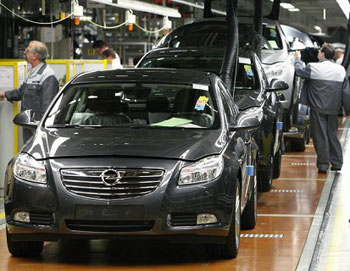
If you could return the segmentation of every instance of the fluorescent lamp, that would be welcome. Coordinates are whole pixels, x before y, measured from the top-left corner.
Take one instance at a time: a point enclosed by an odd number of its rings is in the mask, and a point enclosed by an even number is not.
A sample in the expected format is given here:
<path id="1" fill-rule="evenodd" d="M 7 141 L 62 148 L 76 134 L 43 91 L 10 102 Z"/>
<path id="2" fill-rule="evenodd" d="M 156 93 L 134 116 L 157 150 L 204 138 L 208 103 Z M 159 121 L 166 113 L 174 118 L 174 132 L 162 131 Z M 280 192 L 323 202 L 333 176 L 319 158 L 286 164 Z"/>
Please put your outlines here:
<path id="1" fill-rule="evenodd" d="M 204 4 L 202 3 L 194 3 L 183 0 L 172 0 L 172 2 L 173 2 L 186 5 L 189 6 L 200 9 L 204 9 Z M 226 15 L 226 13 L 227 12 L 214 9 L 211 9 L 212 12 L 218 14 L 222 15 Z"/>
<path id="2" fill-rule="evenodd" d="M 292 5 L 293 4 L 287 3 L 282 2 L 281 4 L 280 2 L 280 6 L 285 9 L 292 9 L 296 7 Z"/>
<path id="3" fill-rule="evenodd" d="M 140 11 L 170 17 L 181 18 L 181 15 L 177 9 L 166 7 L 160 5 L 152 4 L 135 0 L 91 0 L 91 1 L 113 6 L 120 7 L 118 8 L 130 9 L 134 11 Z"/>
<path id="4" fill-rule="evenodd" d="M 326 13 L 326 9 L 324 7 L 323 12 L 323 20 L 326 20 L 326 16 L 327 18 Z"/>
<path id="5" fill-rule="evenodd" d="M 349 19 L 350 5 L 348 1 L 349 0 L 336 0 L 336 1 L 343 12 L 346 18 Z"/>
<path id="6" fill-rule="evenodd" d="M 298 8 L 291 8 L 287 10 L 290 12 L 298 12 L 301 10 Z"/>

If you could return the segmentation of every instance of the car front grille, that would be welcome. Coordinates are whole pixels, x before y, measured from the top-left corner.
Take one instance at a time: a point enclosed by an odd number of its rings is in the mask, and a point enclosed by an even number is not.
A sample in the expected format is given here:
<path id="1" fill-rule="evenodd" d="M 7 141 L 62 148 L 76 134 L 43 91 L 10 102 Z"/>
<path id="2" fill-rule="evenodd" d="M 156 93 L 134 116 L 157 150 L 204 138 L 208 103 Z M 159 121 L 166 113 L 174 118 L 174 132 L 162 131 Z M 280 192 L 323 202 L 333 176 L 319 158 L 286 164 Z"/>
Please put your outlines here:
<path id="1" fill-rule="evenodd" d="M 66 220 L 67 227 L 71 230 L 85 231 L 98 232 L 131 232 L 150 231 L 153 227 L 154 221 L 145 220 L 135 221 L 117 221 L 105 220 L 101 221 L 87 220 Z"/>
<path id="2" fill-rule="evenodd" d="M 106 199 L 114 199 L 129 198 L 141 196 L 151 193 L 159 186 L 165 171 L 160 169 L 62 169 L 60 173 L 63 184 L 68 191 L 77 195 L 93 198 Z M 102 177 L 102 175 L 108 175 L 109 179 Z"/>

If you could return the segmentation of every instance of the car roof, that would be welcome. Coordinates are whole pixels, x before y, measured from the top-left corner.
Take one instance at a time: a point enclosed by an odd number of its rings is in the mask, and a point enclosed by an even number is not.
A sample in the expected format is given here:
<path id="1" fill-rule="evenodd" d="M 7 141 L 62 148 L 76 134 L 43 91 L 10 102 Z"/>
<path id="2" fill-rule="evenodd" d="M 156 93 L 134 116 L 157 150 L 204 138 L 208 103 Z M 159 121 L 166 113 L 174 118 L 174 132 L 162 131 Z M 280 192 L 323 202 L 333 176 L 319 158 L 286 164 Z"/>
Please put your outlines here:
<path id="1" fill-rule="evenodd" d="M 133 68 L 131 69 L 119 69 L 98 71 L 88 72 L 80 74 L 71 80 L 70 84 L 94 83 L 117 82 L 147 82 L 170 83 L 179 83 L 177 84 L 185 83 L 189 84 L 194 83 L 210 85 L 210 78 L 217 75 L 212 74 L 208 72 L 204 72 L 193 70 L 180 70 L 168 68 Z"/>
<path id="2" fill-rule="evenodd" d="M 156 48 L 148 52 L 142 60 L 145 58 L 152 57 L 171 56 L 180 55 L 201 56 L 205 55 L 206 56 L 223 56 L 225 52 L 225 48 L 211 47 L 182 47 L 178 48 L 172 47 L 166 47 L 162 48 Z M 239 57 L 249 57 L 254 54 L 255 54 L 255 52 L 249 49 L 244 48 L 240 48 L 239 53 Z"/>

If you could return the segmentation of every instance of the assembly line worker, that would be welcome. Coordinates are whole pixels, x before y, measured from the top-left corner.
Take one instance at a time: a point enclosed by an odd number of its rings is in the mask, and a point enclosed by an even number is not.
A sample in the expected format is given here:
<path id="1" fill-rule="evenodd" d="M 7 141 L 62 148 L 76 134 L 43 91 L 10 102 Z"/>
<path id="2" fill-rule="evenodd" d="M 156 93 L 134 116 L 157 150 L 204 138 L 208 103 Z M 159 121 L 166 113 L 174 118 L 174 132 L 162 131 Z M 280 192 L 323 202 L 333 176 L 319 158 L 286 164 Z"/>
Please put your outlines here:
<path id="1" fill-rule="evenodd" d="M 112 60 L 112 68 L 116 68 L 121 69 L 124 67 L 121 65 L 121 61 L 119 55 L 112 49 L 109 46 L 105 41 L 101 40 L 97 40 L 93 43 L 92 47 L 100 56 L 101 58 L 106 59 L 106 56 L 102 54 L 107 50 L 113 50 L 108 53 L 109 54 L 114 54 L 112 55 L 114 56 L 109 58 Z"/>
<path id="2" fill-rule="evenodd" d="M 344 67 L 335 63 L 333 59 L 335 51 L 333 46 L 329 44 L 323 44 L 318 53 L 319 62 L 315 63 L 310 63 L 306 65 L 301 59 L 301 55 L 298 50 L 295 54 L 295 65 L 296 75 L 306 79 L 305 80 L 301 95 L 301 103 L 310 106 L 311 110 L 311 134 L 314 146 L 317 156 L 317 165 L 319 173 L 326 173 L 330 162 L 332 170 L 341 170 L 343 162 L 342 151 L 341 145 L 337 135 L 338 127 L 338 113 L 343 103 L 343 93 L 349 93 L 349 82 Z M 346 113 L 349 113 L 350 109 L 347 103 L 344 107 Z"/>
<path id="3" fill-rule="evenodd" d="M 54 71 L 49 67 L 45 61 L 48 55 L 48 49 L 44 43 L 37 41 L 31 41 L 24 52 L 27 61 L 31 66 L 22 85 L 17 89 L 4 92 L 0 92 L 0 100 L 4 100 L 5 97 L 9 102 L 17 101 L 21 101 L 21 111 L 32 109 L 35 115 L 34 116 L 35 120 L 40 120 L 42 117 L 45 111 L 58 91 L 58 80 L 56 79 Z M 23 141 L 26 142 L 33 134 L 32 130 L 28 129 L 23 129 Z"/>

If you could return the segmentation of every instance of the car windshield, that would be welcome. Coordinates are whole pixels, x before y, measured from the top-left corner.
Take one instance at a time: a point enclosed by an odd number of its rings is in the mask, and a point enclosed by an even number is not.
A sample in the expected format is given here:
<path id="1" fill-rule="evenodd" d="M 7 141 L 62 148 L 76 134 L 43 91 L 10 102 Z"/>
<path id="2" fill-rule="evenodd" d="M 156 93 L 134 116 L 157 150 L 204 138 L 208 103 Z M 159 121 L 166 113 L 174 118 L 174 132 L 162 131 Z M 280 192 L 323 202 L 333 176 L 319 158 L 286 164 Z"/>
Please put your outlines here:
<path id="1" fill-rule="evenodd" d="M 175 58 L 174 55 L 169 56 L 155 57 L 150 57 L 146 58 L 140 63 L 139 63 L 138 67 L 149 68 L 164 68 L 191 69 L 211 72 L 219 74 L 221 68 L 223 56 L 191 56 L 178 54 Z M 251 89 L 255 90 L 260 87 L 259 82 L 257 75 L 256 69 L 251 61 L 249 57 L 239 57 L 239 63 L 237 68 L 238 72 L 236 76 L 236 81 L 232 84 L 237 89 Z"/>
<path id="2" fill-rule="evenodd" d="M 49 128 L 80 127 L 153 127 L 208 128 L 213 128 L 215 123 L 219 122 L 217 106 L 210 86 L 201 84 L 175 84 L 153 83 L 117 83 L 97 83 L 73 85 L 67 87 L 56 102 L 54 106 L 50 111 L 45 123 L 45 127 Z"/>

